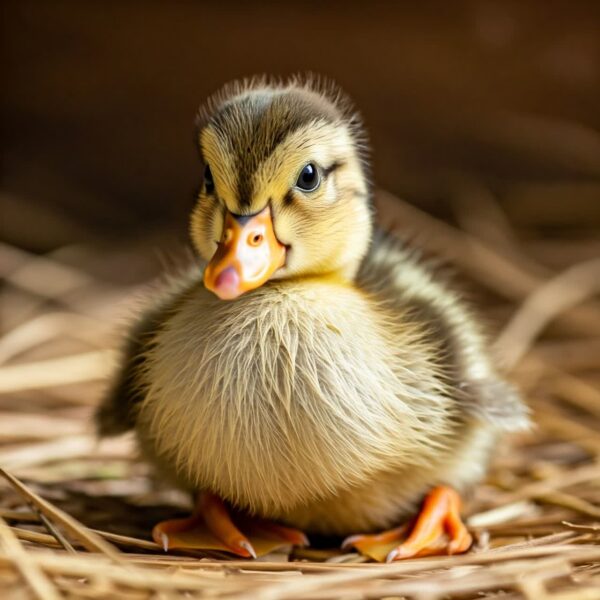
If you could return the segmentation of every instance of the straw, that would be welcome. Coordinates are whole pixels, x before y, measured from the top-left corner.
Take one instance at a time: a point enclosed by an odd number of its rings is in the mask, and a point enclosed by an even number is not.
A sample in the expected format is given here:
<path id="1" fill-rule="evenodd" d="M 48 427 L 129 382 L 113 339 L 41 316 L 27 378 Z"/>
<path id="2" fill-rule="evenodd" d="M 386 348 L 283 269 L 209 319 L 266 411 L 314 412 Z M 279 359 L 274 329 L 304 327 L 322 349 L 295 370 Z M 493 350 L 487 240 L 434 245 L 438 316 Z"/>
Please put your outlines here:
<path id="1" fill-rule="evenodd" d="M 515 223 L 483 182 L 460 177 L 451 178 L 458 228 L 382 190 L 376 195 L 380 222 L 429 254 L 442 257 L 455 268 L 457 285 L 468 288 L 474 307 L 489 326 L 491 344 L 513 380 L 526 392 L 535 423 L 534 431 L 505 439 L 497 448 L 488 479 L 475 489 L 466 506 L 466 517 L 477 543 L 467 555 L 416 559 L 387 565 L 373 563 L 336 545 L 274 552 L 257 562 L 238 559 L 225 553 L 198 551 L 164 553 L 149 537 L 153 523 L 188 511 L 187 499 L 178 492 L 158 486 L 146 464 L 140 462 L 130 438 L 99 443 L 91 430 L 91 414 L 115 365 L 117 341 L 136 301 L 137 285 L 111 282 L 94 274 L 93 261 L 123 271 L 122 254 L 86 248 L 78 264 L 63 264 L 54 256 L 38 257 L 6 244 L 0 245 L 0 262 L 5 283 L 0 299 L 6 317 L 0 338 L 0 588 L 19 598 L 188 598 L 290 600 L 395 598 L 475 600 L 482 597 L 524 600 L 597 600 L 600 584 L 600 303 L 596 297 L 600 280 L 593 236 L 572 236 L 569 229 L 552 238 L 527 214 Z M 140 262 L 149 253 L 143 239 L 130 249 Z"/>

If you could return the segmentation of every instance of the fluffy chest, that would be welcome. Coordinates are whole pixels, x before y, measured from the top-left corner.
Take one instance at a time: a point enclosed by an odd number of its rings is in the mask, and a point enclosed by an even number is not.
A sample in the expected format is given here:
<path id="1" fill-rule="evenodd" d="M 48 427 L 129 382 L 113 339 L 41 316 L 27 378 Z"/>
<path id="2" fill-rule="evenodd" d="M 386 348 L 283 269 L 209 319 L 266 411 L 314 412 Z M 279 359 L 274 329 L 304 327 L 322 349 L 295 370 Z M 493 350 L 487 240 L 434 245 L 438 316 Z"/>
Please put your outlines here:
<path id="1" fill-rule="evenodd" d="M 190 488 L 210 489 L 237 504 L 270 515 L 282 513 L 294 506 L 336 493 L 341 489 L 367 481 L 373 472 L 403 464 L 416 454 L 424 460 L 429 452 L 414 453 L 420 443 L 425 444 L 426 430 L 432 425 L 441 429 L 447 408 L 440 386 L 416 348 L 403 355 L 394 345 L 402 346 L 399 327 L 382 323 L 370 308 L 369 300 L 353 289 L 329 285 L 292 287 L 272 285 L 232 302 L 220 302 L 200 288 L 186 298 L 156 338 L 145 375 L 147 394 L 139 413 L 143 443 Z"/>

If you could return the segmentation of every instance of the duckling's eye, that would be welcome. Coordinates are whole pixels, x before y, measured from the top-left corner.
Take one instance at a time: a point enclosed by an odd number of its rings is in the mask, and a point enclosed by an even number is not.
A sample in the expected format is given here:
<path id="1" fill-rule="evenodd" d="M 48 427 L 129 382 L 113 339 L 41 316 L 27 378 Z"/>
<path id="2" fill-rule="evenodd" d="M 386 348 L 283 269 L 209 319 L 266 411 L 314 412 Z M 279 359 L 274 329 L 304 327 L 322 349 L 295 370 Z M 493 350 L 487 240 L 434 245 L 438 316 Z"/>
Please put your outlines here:
<path id="1" fill-rule="evenodd" d="M 215 188 L 212 173 L 209 166 L 206 165 L 204 176 L 204 181 L 205 189 L 207 194 L 212 194 Z"/>
<path id="2" fill-rule="evenodd" d="M 317 168 L 314 164 L 310 163 L 304 167 L 300 173 L 296 183 L 296 187 L 304 191 L 310 192 L 316 190 L 320 183 L 320 176 Z"/>

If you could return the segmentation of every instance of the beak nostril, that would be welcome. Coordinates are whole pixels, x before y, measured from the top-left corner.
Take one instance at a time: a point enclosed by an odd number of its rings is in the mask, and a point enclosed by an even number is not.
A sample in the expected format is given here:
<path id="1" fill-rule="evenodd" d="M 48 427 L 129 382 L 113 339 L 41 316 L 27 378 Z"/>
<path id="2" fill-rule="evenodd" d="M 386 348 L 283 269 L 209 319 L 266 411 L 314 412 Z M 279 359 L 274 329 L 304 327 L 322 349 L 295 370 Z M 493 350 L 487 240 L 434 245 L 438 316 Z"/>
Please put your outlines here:
<path id="1" fill-rule="evenodd" d="M 258 246 L 263 240 L 263 235 L 259 233 L 255 233 L 250 235 L 248 239 L 248 243 L 252 246 Z"/>
<path id="2" fill-rule="evenodd" d="M 225 231 L 223 238 L 223 243 L 228 244 L 232 241 L 233 235 L 232 229 L 228 227 Z"/>

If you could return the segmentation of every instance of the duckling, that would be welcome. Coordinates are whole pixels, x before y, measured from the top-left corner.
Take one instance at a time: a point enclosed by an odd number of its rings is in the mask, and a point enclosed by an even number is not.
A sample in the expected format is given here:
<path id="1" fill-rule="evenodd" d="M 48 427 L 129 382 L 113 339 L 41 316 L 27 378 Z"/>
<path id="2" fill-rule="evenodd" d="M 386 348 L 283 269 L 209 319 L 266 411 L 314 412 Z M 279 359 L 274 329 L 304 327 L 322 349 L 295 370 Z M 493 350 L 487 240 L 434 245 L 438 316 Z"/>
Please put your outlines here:
<path id="1" fill-rule="evenodd" d="M 375 230 L 370 191 L 366 139 L 361 121 L 346 96 L 332 85 L 296 78 L 281 83 L 260 79 L 230 84 L 208 100 L 198 119 L 198 143 L 203 172 L 201 188 L 191 217 L 190 236 L 201 260 L 163 292 L 133 328 L 120 371 L 95 417 L 101 436 L 134 430 L 143 455 L 163 477 L 196 497 L 196 512 L 189 518 L 164 521 L 154 526 L 153 538 L 167 549 L 174 534 L 195 529 L 200 519 L 225 546 L 240 557 L 256 556 L 253 546 L 232 516 L 232 510 L 251 516 L 263 531 L 294 544 L 307 544 L 305 533 L 346 536 L 345 546 L 364 551 L 383 541 L 393 545 L 388 560 L 438 553 L 465 553 L 473 541 L 460 516 L 461 496 L 481 480 L 501 432 L 527 427 L 527 411 L 517 391 L 497 374 L 478 323 L 464 301 L 398 241 Z"/>

